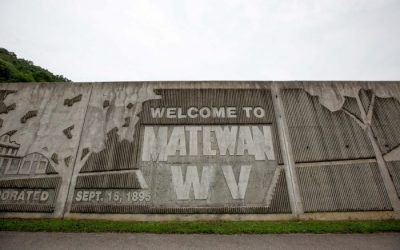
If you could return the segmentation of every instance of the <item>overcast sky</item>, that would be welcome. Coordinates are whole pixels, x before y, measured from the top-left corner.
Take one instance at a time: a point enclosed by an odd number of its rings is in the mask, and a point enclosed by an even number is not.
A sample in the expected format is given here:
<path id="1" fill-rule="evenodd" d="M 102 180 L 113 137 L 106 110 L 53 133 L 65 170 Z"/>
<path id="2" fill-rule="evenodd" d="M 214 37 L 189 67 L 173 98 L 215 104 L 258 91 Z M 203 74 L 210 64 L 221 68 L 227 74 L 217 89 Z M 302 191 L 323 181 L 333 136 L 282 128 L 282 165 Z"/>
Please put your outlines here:
<path id="1" fill-rule="evenodd" d="M 14 52 L 20 57 L 30 60 L 56 74 L 61 74 L 74 81 L 173 80 L 400 80 L 400 0 L 249 0 L 199 0 L 195 1 L 181 0 L 113 0 L 109 1 L 93 0 L 0 0 L 0 46 Z"/>

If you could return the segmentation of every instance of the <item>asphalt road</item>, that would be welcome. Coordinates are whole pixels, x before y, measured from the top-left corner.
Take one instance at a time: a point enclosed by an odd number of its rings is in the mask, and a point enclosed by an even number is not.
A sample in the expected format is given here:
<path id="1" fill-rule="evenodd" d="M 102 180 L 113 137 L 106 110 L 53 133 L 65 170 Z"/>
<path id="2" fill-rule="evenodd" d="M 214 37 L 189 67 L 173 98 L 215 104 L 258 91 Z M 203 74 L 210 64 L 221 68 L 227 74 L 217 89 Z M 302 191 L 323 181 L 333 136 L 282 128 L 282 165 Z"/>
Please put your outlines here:
<path id="1" fill-rule="evenodd" d="M 291 234 L 247 235 L 206 235 L 194 234 L 190 235 L 142 234 L 92 233 L 52 233 L 40 232 L 36 233 L 14 232 L 0 232 L 0 249 L 38 249 L 42 250 L 67 249 L 80 249 L 95 250 L 110 249 L 112 250 L 123 249 L 213 249 L 294 249 L 298 250 L 305 249 L 361 249 L 365 250 L 370 249 L 377 249 L 381 250 L 388 249 L 400 249 L 400 233 L 355 234 Z"/>

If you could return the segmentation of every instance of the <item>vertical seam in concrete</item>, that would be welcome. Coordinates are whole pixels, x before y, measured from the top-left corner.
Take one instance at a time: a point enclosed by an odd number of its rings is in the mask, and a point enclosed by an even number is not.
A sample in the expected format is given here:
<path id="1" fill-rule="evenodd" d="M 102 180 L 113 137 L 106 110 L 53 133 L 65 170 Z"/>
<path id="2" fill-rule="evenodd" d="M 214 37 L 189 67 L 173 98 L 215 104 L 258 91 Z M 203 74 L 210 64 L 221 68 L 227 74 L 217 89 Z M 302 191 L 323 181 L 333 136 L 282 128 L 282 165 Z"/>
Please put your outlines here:
<path id="1" fill-rule="evenodd" d="M 278 131 L 281 147 L 281 154 L 284 162 L 285 168 L 285 173 L 287 180 L 287 185 L 289 196 L 292 212 L 297 218 L 304 213 L 302 201 L 299 188 L 299 183 L 295 167 L 295 163 L 293 158 L 293 154 L 289 137 L 289 131 L 287 126 L 285 113 L 280 93 L 280 88 L 274 82 L 271 89 L 272 91 L 272 96 L 276 119 Z"/>
<path id="2" fill-rule="evenodd" d="M 88 99 L 86 107 L 84 114 L 83 121 L 80 132 L 79 133 L 79 138 L 77 147 L 71 176 L 69 182 L 66 199 L 64 207 L 64 211 L 62 213 L 62 218 L 64 218 L 65 214 L 69 208 L 69 207 L 68 203 L 71 189 L 72 181 L 73 178 L 75 173 L 75 170 L 77 159 L 79 155 L 79 150 L 81 145 L 82 135 L 85 125 L 87 114 L 88 108 L 90 104 L 92 94 L 93 90 L 93 83 L 89 84 L 91 85 Z"/>
<path id="3" fill-rule="evenodd" d="M 400 211 L 400 201 L 397 195 L 396 189 L 392 180 L 388 169 L 377 141 L 376 141 L 374 133 L 370 122 L 368 119 L 368 115 L 366 114 L 370 112 L 365 110 L 358 95 L 357 94 L 356 98 L 358 106 L 360 110 L 363 121 L 366 126 L 365 131 L 371 142 L 375 155 L 379 171 L 381 176 L 387 193 L 389 197 L 390 202 L 394 211 Z M 371 116 L 371 121 L 372 119 L 373 113 Z M 373 106 L 370 108 L 373 109 Z M 374 111 L 369 111 L 372 112 Z"/>

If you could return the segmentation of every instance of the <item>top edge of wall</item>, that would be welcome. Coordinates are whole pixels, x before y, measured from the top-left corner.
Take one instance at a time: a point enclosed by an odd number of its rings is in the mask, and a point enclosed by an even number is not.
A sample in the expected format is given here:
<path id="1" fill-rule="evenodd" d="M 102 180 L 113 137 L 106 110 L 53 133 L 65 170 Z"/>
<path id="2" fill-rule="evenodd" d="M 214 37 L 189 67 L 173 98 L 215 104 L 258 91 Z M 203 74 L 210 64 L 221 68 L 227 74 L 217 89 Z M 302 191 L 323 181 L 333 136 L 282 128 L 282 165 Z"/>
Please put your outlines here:
<path id="1" fill-rule="evenodd" d="M 7 89 L 8 88 L 13 88 L 17 85 L 24 86 L 38 86 L 42 87 L 67 86 L 73 86 L 77 87 L 82 86 L 102 86 L 108 88 L 113 85 L 120 86 L 133 85 L 146 86 L 152 88 L 183 89 L 270 89 L 271 87 L 284 88 L 298 88 L 320 90 L 327 88 L 340 89 L 345 89 L 349 88 L 354 89 L 375 89 L 377 88 L 388 91 L 394 90 L 398 91 L 400 88 L 400 81 L 235 81 L 226 80 L 222 81 L 125 81 L 103 82 L 50 82 L 28 83 L 0 83 L 0 87 Z"/>

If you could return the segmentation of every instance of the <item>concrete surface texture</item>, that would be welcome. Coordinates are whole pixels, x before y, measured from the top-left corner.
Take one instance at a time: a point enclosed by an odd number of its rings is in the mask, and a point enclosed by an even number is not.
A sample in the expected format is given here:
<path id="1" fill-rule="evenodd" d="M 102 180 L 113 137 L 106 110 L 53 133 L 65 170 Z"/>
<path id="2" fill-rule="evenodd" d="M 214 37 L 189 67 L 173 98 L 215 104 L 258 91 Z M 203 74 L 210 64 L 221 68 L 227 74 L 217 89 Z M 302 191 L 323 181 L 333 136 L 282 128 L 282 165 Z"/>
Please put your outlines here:
<path id="1" fill-rule="evenodd" d="M 216 218 L 252 219 L 361 218 L 400 218 L 400 82 L 116 82 L 105 83 L 20 83 L 0 84 L 0 217 L 111 218 L 148 219 L 155 218 L 178 219 Z"/>
<path id="2" fill-rule="evenodd" d="M 198 235 L 194 234 L 190 235 L 124 234 L 100 233 L 32 233 L 0 232 L 0 239 L 1 249 L 7 250 L 18 249 L 38 249 L 42 250 L 53 249 L 56 245 L 58 250 L 67 249 L 85 249 L 89 250 L 94 249 L 98 250 L 107 249 L 161 249 L 165 250 L 172 249 L 261 249 L 296 249 L 300 250 L 305 249 L 338 249 L 343 250 L 347 249 L 380 250 L 399 249 L 400 241 L 400 233 L 360 234 L 282 234 L 276 235 L 272 234 L 260 235 Z"/>

